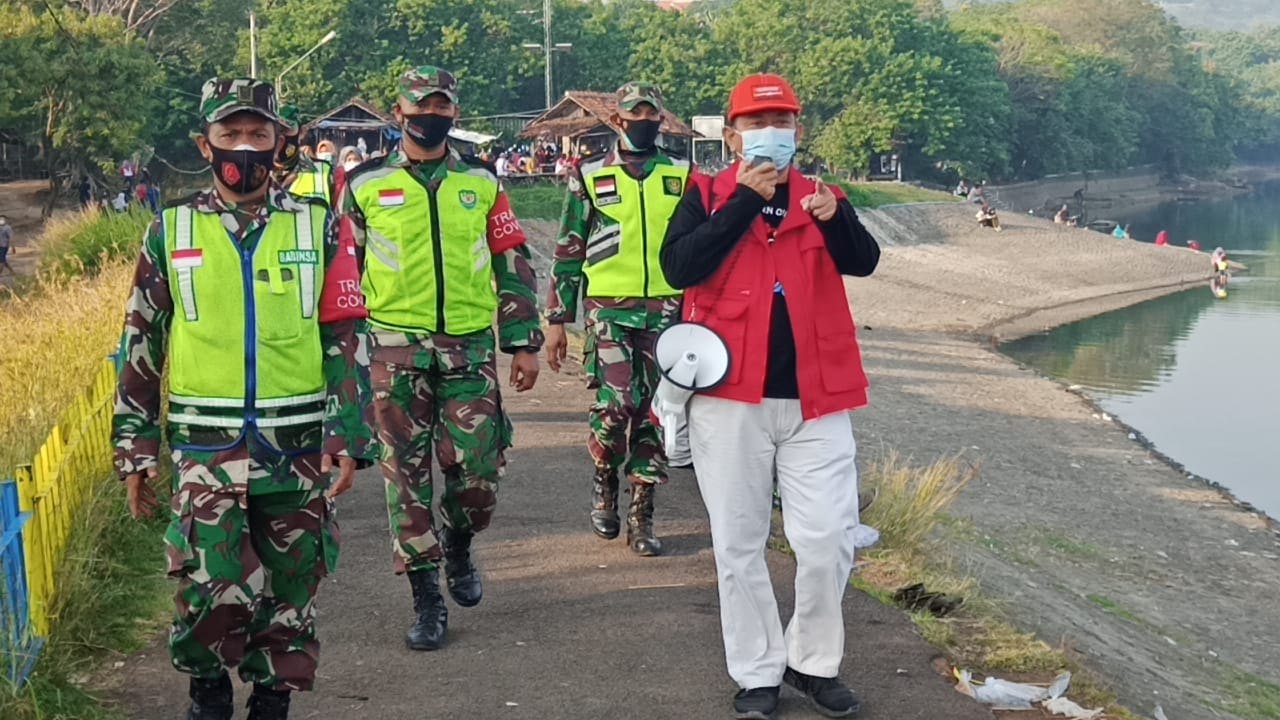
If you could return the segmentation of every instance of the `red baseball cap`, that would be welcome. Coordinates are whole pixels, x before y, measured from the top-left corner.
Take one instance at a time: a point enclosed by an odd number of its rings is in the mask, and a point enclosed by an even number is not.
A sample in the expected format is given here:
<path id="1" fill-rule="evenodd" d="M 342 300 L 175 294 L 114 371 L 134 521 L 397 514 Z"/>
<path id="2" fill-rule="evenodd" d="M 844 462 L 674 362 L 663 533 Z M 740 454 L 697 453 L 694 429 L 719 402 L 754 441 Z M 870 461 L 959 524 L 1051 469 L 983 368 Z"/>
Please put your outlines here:
<path id="1" fill-rule="evenodd" d="M 761 73 L 749 76 L 740 81 L 732 91 L 729 104 L 728 121 L 732 122 L 736 117 L 770 110 L 789 111 L 797 113 L 801 112 L 801 106 L 791 85 L 782 76 Z"/>

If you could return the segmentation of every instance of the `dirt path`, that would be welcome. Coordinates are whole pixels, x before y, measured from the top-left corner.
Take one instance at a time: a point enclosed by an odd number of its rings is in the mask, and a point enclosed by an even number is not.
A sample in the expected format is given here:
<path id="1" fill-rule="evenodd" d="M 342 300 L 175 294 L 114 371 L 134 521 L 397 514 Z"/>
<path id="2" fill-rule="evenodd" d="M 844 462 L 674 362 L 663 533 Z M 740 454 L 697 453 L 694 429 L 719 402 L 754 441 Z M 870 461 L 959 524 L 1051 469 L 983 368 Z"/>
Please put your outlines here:
<path id="1" fill-rule="evenodd" d="M 587 530 L 590 463 L 584 447 L 588 393 L 576 379 L 546 375 L 534 392 L 505 400 L 516 426 L 517 442 L 493 527 L 476 541 L 487 588 L 483 604 L 470 611 L 451 606 L 450 646 L 434 654 L 411 653 L 401 640 L 411 613 L 407 581 L 391 575 L 382 479 L 374 472 L 363 472 L 355 489 L 341 503 L 343 554 L 339 571 L 323 585 L 321 621 L 324 649 L 318 691 L 298 697 L 292 717 L 343 720 L 499 719 L 584 720 L 606 717 L 639 720 L 728 718 L 733 685 L 724 672 L 713 558 L 702 504 L 691 474 L 679 472 L 659 494 L 659 532 L 670 551 L 665 557 L 645 560 L 632 555 L 621 541 L 601 542 Z M 930 666 L 936 655 L 901 613 L 851 589 L 845 602 L 849 639 L 845 675 L 864 697 L 864 720 L 993 720 L 989 712 L 961 695 Z M 185 708 L 185 681 L 170 668 L 160 645 L 109 673 L 114 698 L 131 720 L 170 720 Z M 770 563 L 779 598 L 788 598 L 793 564 L 775 552 Z M 796 695 L 785 695 L 782 717 L 791 720 L 817 719 Z"/>
<path id="2" fill-rule="evenodd" d="M 48 181 L 21 181 L 0 184 L 0 214 L 6 217 L 14 232 L 13 244 L 8 257 L 10 265 L 20 277 L 34 273 L 39 257 L 35 244 L 43 223 L 41 217 L 42 205 L 39 195 L 48 190 Z M 16 277 L 6 272 L 0 276 L 0 285 L 9 286 Z"/>

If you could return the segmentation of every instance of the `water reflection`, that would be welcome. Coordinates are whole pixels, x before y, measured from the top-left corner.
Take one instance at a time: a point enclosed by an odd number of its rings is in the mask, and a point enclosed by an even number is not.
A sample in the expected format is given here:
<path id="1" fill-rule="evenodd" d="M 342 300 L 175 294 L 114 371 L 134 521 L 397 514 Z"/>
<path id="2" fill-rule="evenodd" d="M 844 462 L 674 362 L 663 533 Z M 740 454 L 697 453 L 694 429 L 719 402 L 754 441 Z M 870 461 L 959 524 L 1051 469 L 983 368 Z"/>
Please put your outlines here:
<path id="1" fill-rule="evenodd" d="M 1280 355 L 1280 183 L 1264 185 L 1254 195 L 1221 202 L 1186 204 L 1172 203 L 1124 220 L 1132 224 L 1134 237 L 1152 239 L 1161 229 L 1170 232 L 1171 244 L 1180 245 L 1194 237 L 1208 251 L 1221 244 L 1233 258 L 1248 265 L 1250 272 L 1233 277 L 1228 299 L 1216 300 L 1205 286 L 1118 311 L 1008 344 L 1004 351 L 1052 376 L 1087 388 L 1102 406 L 1144 432 L 1161 451 L 1182 462 L 1193 472 L 1218 481 L 1275 517 L 1280 517 L 1280 445 L 1274 441 L 1280 432 L 1280 376 L 1276 360 Z"/>

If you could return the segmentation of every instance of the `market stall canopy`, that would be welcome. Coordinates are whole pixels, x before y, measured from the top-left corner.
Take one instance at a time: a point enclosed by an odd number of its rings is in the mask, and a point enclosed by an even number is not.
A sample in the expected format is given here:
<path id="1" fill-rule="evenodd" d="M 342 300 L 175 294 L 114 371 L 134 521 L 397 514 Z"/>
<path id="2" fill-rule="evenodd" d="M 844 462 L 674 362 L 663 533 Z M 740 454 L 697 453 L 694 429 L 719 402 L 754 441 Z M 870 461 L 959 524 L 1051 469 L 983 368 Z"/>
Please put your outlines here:
<path id="1" fill-rule="evenodd" d="M 609 120 L 616 110 L 616 94 L 609 92 L 567 91 L 563 99 L 553 107 L 528 123 L 518 136 L 525 138 L 536 138 L 545 137 L 574 139 L 601 129 L 612 131 L 618 130 Z M 701 136 L 670 111 L 664 110 L 660 132 L 666 136 L 692 138 Z"/>
<path id="2" fill-rule="evenodd" d="M 400 130 L 394 116 L 380 111 L 367 102 L 359 98 L 354 98 L 345 104 L 320 116 L 303 126 L 303 132 L 316 128 L 327 130 L 380 130 L 388 137 L 394 140 L 399 140 Z M 498 139 L 498 135 L 490 135 L 453 127 L 449 133 L 449 137 L 468 144 L 485 144 Z"/>

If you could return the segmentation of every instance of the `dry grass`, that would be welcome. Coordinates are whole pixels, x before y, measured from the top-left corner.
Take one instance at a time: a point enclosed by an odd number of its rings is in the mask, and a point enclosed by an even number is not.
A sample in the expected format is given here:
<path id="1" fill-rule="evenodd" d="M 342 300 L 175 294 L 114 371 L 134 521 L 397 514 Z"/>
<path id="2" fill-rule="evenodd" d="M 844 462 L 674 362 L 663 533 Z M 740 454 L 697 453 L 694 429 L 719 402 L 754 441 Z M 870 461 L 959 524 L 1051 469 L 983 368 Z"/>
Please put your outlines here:
<path id="1" fill-rule="evenodd" d="M 883 545 L 899 554 L 914 554 L 924 549 L 931 541 L 944 514 L 964 487 L 978 474 L 979 468 L 956 456 L 945 457 L 923 467 L 913 467 L 895 451 L 889 451 L 863 474 L 862 487 L 876 493 L 875 501 L 867 510 L 863 521 L 881 532 Z"/>
<path id="2" fill-rule="evenodd" d="M 71 273 L 56 263 L 42 271 L 20 290 L 0 289 L 0 337 L 6 338 L 5 352 L 0 357 L 0 472 L 7 475 L 14 465 L 28 461 L 64 409 L 88 384 L 105 356 L 115 351 L 120 336 L 124 307 L 132 273 L 133 257 L 103 259 L 92 277 Z M 98 220 L 93 216 L 79 214 L 50 223 L 39 243 L 59 246 L 69 233 L 84 232 Z M 137 223 L 118 227 L 130 232 L 137 229 Z M 140 233 L 132 240 L 136 248 Z"/>

